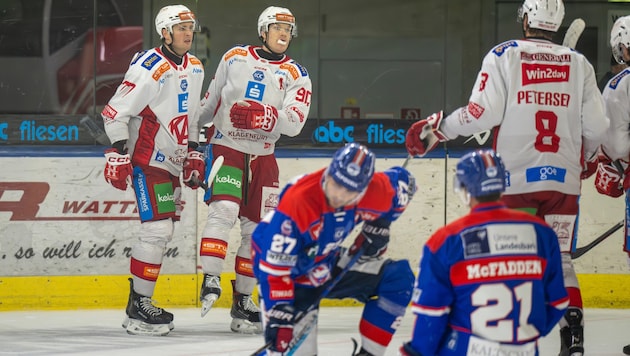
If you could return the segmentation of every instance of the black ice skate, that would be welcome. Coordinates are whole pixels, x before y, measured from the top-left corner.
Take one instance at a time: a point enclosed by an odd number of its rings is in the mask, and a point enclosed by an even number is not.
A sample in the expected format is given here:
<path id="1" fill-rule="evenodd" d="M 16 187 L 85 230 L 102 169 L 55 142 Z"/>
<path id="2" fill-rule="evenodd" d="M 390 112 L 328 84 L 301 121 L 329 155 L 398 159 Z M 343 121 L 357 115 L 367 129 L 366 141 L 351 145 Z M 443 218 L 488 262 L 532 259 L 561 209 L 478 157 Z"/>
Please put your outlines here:
<path id="1" fill-rule="evenodd" d="M 220 296 L 222 290 L 220 284 L 220 276 L 216 276 L 207 274 L 204 274 L 204 279 L 201 288 L 200 296 L 201 308 L 201 317 L 204 317 L 212 307 L 216 301 Z"/>
<path id="2" fill-rule="evenodd" d="M 568 308 L 564 316 L 569 325 L 560 329 L 561 343 L 561 348 L 559 356 L 583 356 L 584 352 L 583 340 L 583 331 L 582 320 L 583 316 L 581 310 L 577 308 Z"/>
<path id="3" fill-rule="evenodd" d="M 127 316 L 122 325 L 129 334 L 136 335 L 163 336 L 167 335 L 170 331 L 174 329 L 173 318 L 173 314 L 153 305 L 153 301 L 148 297 L 140 295 L 133 290 L 133 279 L 129 277 L 130 285 L 130 293 L 126 312 Z"/>
<path id="4" fill-rule="evenodd" d="M 254 303 L 249 295 L 239 293 L 234 290 L 234 281 L 232 281 L 233 293 L 233 301 L 230 314 L 233 319 L 231 323 L 230 327 L 233 332 L 245 334 L 258 334 L 262 333 L 262 326 L 260 316 L 260 310 Z"/>
<path id="5" fill-rule="evenodd" d="M 625 346 L 624 345 L 623 352 L 626 355 L 630 355 L 630 344 Z"/>

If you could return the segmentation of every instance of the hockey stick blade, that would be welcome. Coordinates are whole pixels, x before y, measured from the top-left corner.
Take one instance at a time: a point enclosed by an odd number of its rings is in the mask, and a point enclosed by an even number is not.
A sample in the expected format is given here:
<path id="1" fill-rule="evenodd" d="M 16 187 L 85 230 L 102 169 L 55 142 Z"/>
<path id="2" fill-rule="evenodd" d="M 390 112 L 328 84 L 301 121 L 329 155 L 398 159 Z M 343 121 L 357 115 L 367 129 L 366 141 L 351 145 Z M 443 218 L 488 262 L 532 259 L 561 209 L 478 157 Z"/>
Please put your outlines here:
<path id="1" fill-rule="evenodd" d="M 598 245 L 606 239 L 624 226 L 625 222 L 624 219 L 616 224 L 597 238 L 591 242 L 584 246 L 576 248 L 576 250 L 571 254 L 571 258 L 576 259 L 580 257 Z"/>
<path id="2" fill-rule="evenodd" d="M 207 180 L 209 182 L 207 183 L 203 181 L 198 181 L 197 183 L 200 187 L 206 191 L 211 187 L 217 174 L 219 170 L 222 166 L 224 161 L 224 157 L 221 155 L 216 158 L 213 163 Z"/>
<path id="3" fill-rule="evenodd" d="M 572 21 L 565 34 L 562 45 L 570 48 L 574 50 L 581 35 L 585 28 L 585 22 L 582 18 L 577 18 Z"/>

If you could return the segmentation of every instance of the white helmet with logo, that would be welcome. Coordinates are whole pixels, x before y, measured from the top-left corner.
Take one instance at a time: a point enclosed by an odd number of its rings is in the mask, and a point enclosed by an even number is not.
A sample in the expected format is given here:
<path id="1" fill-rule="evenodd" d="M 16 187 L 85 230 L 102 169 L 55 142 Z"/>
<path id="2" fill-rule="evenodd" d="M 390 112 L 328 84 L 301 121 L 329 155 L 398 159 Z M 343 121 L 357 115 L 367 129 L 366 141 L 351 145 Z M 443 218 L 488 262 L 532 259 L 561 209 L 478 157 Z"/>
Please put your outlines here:
<path id="1" fill-rule="evenodd" d="M 295 18 L 289 9 L 280 7 L 272 6 L 268 6 L 261 14 L 258 19 L 258 34 L 261 38 L 263 33 L 268 31 L 268 25 L 276 23 L 282 23 L 291 25 L 292 27 L 291 33 L 292 37 L 297 37 L 297 26 Z"/>
<path id="2" fill-rule="evenodd" d="M 525 14 L 527 14 L 528 22 L 529 27 L 552 32 L 557 32 L 563 20 L 565 13 L 564 5 L 562 0 L 525 0 L 518 12 L 518 16 L 519 22 L 522 22 Z"/>
<path id="3" fill-rule="evenodd" d="M 625 16 L 617 19 L 614 24 L 611 30 L 610 39 L 610 43 L 612 50 L 612 54 L 616 61 L 620 64 L 626 63 L 623 58 L 623 51 L 621 45 L 623 45 L 630 50 L 630 16 Z"/>
<path id="4" fill-rule="evenodd" d="M 161 29 L 166 28 L 171 34 L 173 25 L 185 22 L 193 22 L 195 32 L 198 32 L 199 27 L 194 14 L 189 8 L 183 5 L 170 5 L 162 8 L 155 17 L 155 28 L 161 39 L 163 37 Z"/>

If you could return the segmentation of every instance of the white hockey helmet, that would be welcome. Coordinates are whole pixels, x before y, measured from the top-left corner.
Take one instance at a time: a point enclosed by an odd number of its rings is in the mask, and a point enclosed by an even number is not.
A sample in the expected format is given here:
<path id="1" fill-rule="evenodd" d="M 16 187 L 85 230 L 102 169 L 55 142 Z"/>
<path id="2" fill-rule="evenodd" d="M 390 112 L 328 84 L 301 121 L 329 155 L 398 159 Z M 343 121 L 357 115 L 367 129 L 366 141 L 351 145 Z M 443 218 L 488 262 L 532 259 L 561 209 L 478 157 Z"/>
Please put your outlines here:
<path id="1" fill-rule="evenodd" d="M 522 22 L 525 14 L 527 14 L 528 22 L 529 27 L 547 31 L 557 32 L 562 23 L 565 13 L 564 5 L 562 0 L 525 0 L 518 11 L 518 16 L 519 22 Z"/>
<path id="2" fill-rule="evenodd" d="M 291 33 L 292 37 L 297 37 L 297 26 L 295 18 L 289 9 L 280 7 L 273 6 L 269 6 L 261 13 L 258 19 L 258 36 L 261 37 L 263 33 L 268 31 L 268 25 L 276 23 L 282 23 L 291 25 L 292 27 Z"/>
<path id="3" fill-rule="evenodd" d="M 194 32 L 199 32 L 199 25 L 193 12 L 187 7 L 183 5 L 171 5 L 161 8 L 156 16 L 155 21 L 155 28 L 161 39 L 163 37 L 161 29 L 166 28 L 171 34 L 173 25 L 185 22 L 193 22 L 194 28 Z"/>
<path id="4" fill-rule="evenodd" d="M 624 16 L 617 19 L 614 24 L 611 30 L 610 39 L 610 44 L 612 49 L 612 53 L 615 60 L 620 64 L 626 63 L 623 58 L 623 51 L 621 45 L 623 45 L 630 50 L 630 16 Z"/>

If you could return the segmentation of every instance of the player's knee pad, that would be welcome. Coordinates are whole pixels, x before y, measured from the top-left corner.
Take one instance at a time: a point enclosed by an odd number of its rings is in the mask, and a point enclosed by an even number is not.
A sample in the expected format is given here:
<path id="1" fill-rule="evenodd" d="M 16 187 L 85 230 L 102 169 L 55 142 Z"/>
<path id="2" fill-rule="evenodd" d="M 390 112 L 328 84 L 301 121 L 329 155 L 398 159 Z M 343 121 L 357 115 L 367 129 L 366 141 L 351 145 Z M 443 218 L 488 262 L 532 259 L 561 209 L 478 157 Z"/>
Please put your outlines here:
<path id="1" fill-rule="evenodd" d="M 158 246 L 162 248 L 166 248 L 167 243 L 171 241 L 173 236 L 174 226 L 172 219 L 162 219 L 164 220 L 152 221 L 148 221 L 141 224 L 139 240 L 144 243 L 146 243 Z"/>
<path id="2" fill-rule="evenodd" d="M 211 224 L 214 229 L 219 229 L 223 232 L 228 233 L 232 229 L 238 217 L 239 209 L 239 205 L 234 202 L 226 200 L 221 200 L 217 201 L 213 201 L 209 206 L 207 218 L 208 225 Z M 217 236 L 218 234 L 213 235 Z"/>
<path id="3" fill-rule="evenodd" d="M 250 238 L 251 240 L 251 236 L 257 225 L 258 224 L 245 217 L 241 217 L 240 221 L 241 221 L 240 227 L 241 231 L 241 236 L 244 238 Z"/>
<path id="4" fill-rule="evenodd" d="M 404 311 L 411 300 L 412 293 L 415 277 L 407 259 L 406 260 L 390 261 L 390 263 L 385 264 L 383 268 L 381 280 L 377 289 L 378 298 L 383 300 L 384 305 L 388 305 L 393 308 L 402 307 L 402 312 L 392 310 L 391 314 L 396 315 L 404 315 Z"/>

